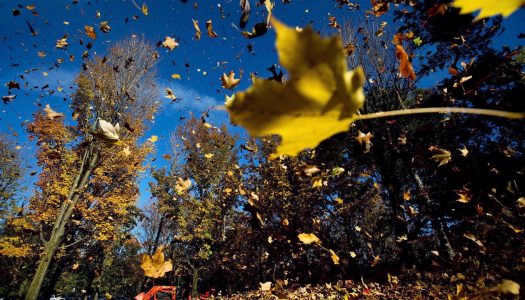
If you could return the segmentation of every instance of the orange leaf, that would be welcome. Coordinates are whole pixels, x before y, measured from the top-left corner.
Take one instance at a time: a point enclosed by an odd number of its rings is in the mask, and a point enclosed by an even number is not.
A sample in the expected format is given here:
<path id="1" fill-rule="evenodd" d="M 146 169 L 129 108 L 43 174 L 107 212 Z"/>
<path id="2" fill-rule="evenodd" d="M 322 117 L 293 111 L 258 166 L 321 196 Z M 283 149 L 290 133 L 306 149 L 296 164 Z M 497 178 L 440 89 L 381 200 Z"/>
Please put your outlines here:
<path id="1" fill-rule="evenodd" d="M 400 45 L 396 45 L 396 56 L 400 62 L 399 70 L 402 76 L 411 80 L 415 80 L 416 76 L 411 63 L 410 63 L 408 55 L 405 51 L 403 47 Z"/>

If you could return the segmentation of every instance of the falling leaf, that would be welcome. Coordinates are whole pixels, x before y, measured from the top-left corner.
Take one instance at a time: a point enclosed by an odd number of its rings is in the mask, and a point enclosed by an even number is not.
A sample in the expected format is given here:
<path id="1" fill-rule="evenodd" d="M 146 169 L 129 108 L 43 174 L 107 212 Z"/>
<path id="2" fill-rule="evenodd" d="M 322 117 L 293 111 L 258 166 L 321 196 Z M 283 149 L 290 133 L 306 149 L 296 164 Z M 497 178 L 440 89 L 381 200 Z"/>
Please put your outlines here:
<path id="1" fill-rule="evenodd" d="M 467 148 L 466 147 L 465 145 L 462 149 L 458 149 L 458 151 L 460 151 L 462 156 L 465 157 L 467 156 L 469 152 Z"/>
<path id="2" fill-rule="evenodd" d="M 147 16 L 149 12 L 148 8 L 146 4 L 147 3 L 143 3 L 143 4 L 141 8 L 142 13 Z"/>
<path id="3" fill-rule="evenodd" d="M 301 242 L 305 244 L 310 244 L 314 243 L 317 244 L 321 244 L 321 242 L 320 240 L 315 234 L 311 233 L 300 233 L 302 234 L 298 234 L 298 237 Z"/>
<path id="4" fill-rule="evenodd" d="M 165 246 L 160 246 L 155 252 L 152 256 L 145 254 L 142 257 L 142 261 L 140 266 L 144 271 L 144 276 L 156 278 L 164 277 L 166 272 L 172 271 L 173 267 L 171 261 L 172 260 L 165 260 L 163 252 Z"/>
<path id="5" fill-rule="evenodd" d="M 312 187 L 313 188 L 319 188 L 323 186 L 323 183 L 321 178 L 314 180 Z"/>
<path id="6" fill-rule="evenodd" d="M 415 46 L 420 47 L 423 42 L 421 38 L 422 37 L 417 37 L 412 40 Z"/>
<path id="7" fill-rule="evenodd" d="M 519 198 L 518 198 L 516 202 L 518 207 L 521 208 L 525 208 L 525 197 L 521 197 Z"/>
<path id="8" fill-rule="evenodd" d="M 154 143 L 158 141 L 158 137 L 156 135 L 152 135 L 149 139 L 148 137 L 148 141 L 152 143 Z"/>
<path id="9" fill-rule="evenodd" d="M 264 4 L 267 11 L 267 18 L 266 23 L 269 24 L 271 19 L 272 12 L 274 7 L 274 3 L 273 3 L 269 0 L 265 0 Z"/>
<path id="10" fill-rule="evenodd" d="M 337 198 L 335 199 L 336 203 L 337 203 L 341 205 L 344 204 L 344 200 L 340 198 Z"/>
<path id="11" fill-rule="evenodd" d="M 491 291 L 492 291 L 503 294 L 508 294 L 519 295 L 520 288 L 519 284 L 511 280 L 504 279 L 499 285 L 491 289 Z"/>
<path id="12" fill-rule="evenodd" d="M 364 142 L 365 144 L 365 149 L 364 153 L 368 153 L 369 152 L 372 145 L 371 140 L 373 137 L 373 135 L 369 132 L 366 134 L 360 131 L 358 131 L 358 135 L 356 138 L 356 139 L 360 145 Z"/>
<path id="13" fill-rule="evenodd" d="M 403 45 L 398 44 L 397 46 L 396 44 L 396 50 L 395 52 L 396 56 L 400 63 L 399 67 L 399 71 L 401 74 L 401 76 L 407 78 L 411 80 L 415 80 L 416 76 L 411 63 L 410 63 L 408 54 L 407 54 L 402 46 Z"/>
<path id="14" fill-rule="evenodd" d="M 235 73 L 232 71 L 230 71 L 230 72 L 227 76 L 224 72 L 220 79 L 222 83 L 222 86 L 223 88 L 232 90 L 236 87 L 237 87 L 240 82 L 241 79 L 240 78 L 236 79 L 233 77 L 235 77 Z"/>
<path id="15" fill-rule="evenodd" d="M 378 0 L 371 0 L 372 8 L 372 9 L 371 13 L 378 17 L 388 12 L 389 8 L 389 3 L 388 1 Z"/>
<path id="16" fill-rule="evenodd" d="M 251 32 L 245 31 L 242 32 L 242 34 L 245 38 L 250 39 L 262 36 L 268 31 L 268 24 L 265 22 L 261 22 L 263 23 L 256 23 L 252 29 L 252 31 Z"/>
<path id="17" fill-rule="evenodd" d="M 409 201 L 411 198 L 411 194 L 410 190 L 408 190 L 403 193 L 403 197 L 404 201 Z"/>
<path id="18" fill-rule="evenodd" d="M 199 27 L 198 21 L 197 21 L 193 19 L 192 18 L 193 24 L 193 26 L 195 30 L 196 31 L 194 36 L 196 40 L 200 40 L 201 36 L 201 31 Z"/>
<path id="19" fill-rule="evenodd" d="M 56 48 L 63 49 L 67 48 L 68 44 L 69 45 L 67 41 L 67 37 L 65 36 L 61 39 L 57 40 L 56 44 Z"/>
<path id="20" fill-rule="evenodd" d="M 97 131 L 93 134 L 98 138 L 108 142 L 115 142 L 119 141 L 120 126 L 118 123 L 114 126 L 110 123 L 102 119 L 98 119 L 97 126 Z"/>
<path id="21" fill-rule="evenodd" d="M 213 38 L 217 38 L 218 36 L 218 34 L 217 33 L 213 31 L 212 22 L 212 20 L 208 20 L 206 23 L 206 27 L 208 36 Z"/>
<path id="22" fill-rule="evenodd" d="M 303 171 L 306 175 L 310 177 L 315 174 L 321 171 L 320 170 L 320 169 L 315 166 L 306 166 L 303 170 Z"/>
<path id="23" fill-rule="evenodd" d="M 86 35 L 92 39 L 96 39 L 96 33 L 94 27 L 87 25 L 84 26 L 84 27 Z"/>
<path id="24" fill-rule="evenodd" d="M 180 74 L 172 74 L 171 77 L 173 79 L 181 79 L 181 78 Z"/>
<path id="25" fill-rule="evenodd" d="M 374 256 L 373 261 L 371 265 L 373 267 L 374 267 L 381 261 L 381 257 L 378 255 L 376 256 Z"/>
<path id="26" fill-rule="evenodd" d="M 249 0 L 240 0 L 240 4 L 242 12 L 242 13 L 239 24 L 240 28 L 245 28 L 246 25 L 248 21 L 251 10 L 251 8 Z"/>
<path id="27" fill-rule="evenodd" d="M 260 285 L 260 290 L 263 291 L 270 291 L 272 286 L 272 282 L 269 281 L 264 283 L 259 283 Z"/>
<path id="28" fill-rule="evenodd" d="M 209 159 L 213 158 L 214 154 L 212 153 L 207 153 L 203 156 L 207 159 Z"/>
<path id="29" fill-rule="evenodd" d="M 179 46 L 179 44 L 173 38 L 169 37 L 165 37 L 165 39 L 163 43 L 162 42 L 162 46 L 170 50 L 171 51 L 175 48 Z"/>
<path id="30" fill-rule="evenodd" d="M 439 166 L 445 165 L 451 161 L 451 152 L 447 150 L 438 148 L 433 146 L 429 148 L 429 150 L 437 152 L 439 152 L 430 158 L 437 162 L 439 162 Z"/>
<path id="31" fill-rule="evenodd" d="M 276 47 L 278 51 L 281 65 L 289 70 L 290 78 L 285 85 L 272 80 L 255 79 L 252 87 L 246 91 L 237 93 L 234 97 L 227 100 L 226 107 L 233 123 L 241 125 L 253 136 L 263 136 L 278 133 L 282 138 L 281 144 L 270 158 L 275 158 L 281 155 L 296 155 L 305 148 L 314 148 L 322 141 L 337 133 L 347 131 L 354 119 L 358 108 L 362 106 L 364 99 L 363 86 L 365 79 L 361 68 L 348 72 L 346 68 L 346 60 L 340 39 L 336 37 L 322 38 L 309 27 L 300 32 L 272 19 L 272 23 L 277 33 Z"/>
<path id="32" fill-rule="evenodd" d="M 175 187 L 175 189 L 178 194 L 182 194 L 183 192 L 187 191 L 190 186 L 191 188 L 191 184 L 192 184 L 190 179 L 187 179 L 185 180 L 179 177 L 178 176 L 177 181 Z"/>
<path id="33" fill-rule="evenodd" d="M 473 1 L 471 0 L 456 0 L 453 2 L 453 6 L 459 8 L 462 14 L 468 14 L 480 11 L 475 20 L 476 21 L 480 19 L 489 17 L 497 15 L 503 15 L 503 17 L 507 17 L 516 11 L 521 7 L 525 5 L 525 0 L 508 0 L 504 1 L 482 0 Z"/>
<path id="34" fill-rule="evenodd" d="M 109 33 L 111 31 L 111 27 L 109 26 L 108 21 L 102 21 L 104 22 L 100 22 L 99 26 L 99 30 L 105 33 Z"/>
<path id="35" fill-rule="evenodd" d="M 339 176 L 345 172 L 345 169 L 341 167 L 336 167 L 332 169 L 332 174 L 335 176 Z"/>
<path id="36" fill-rule="evenodd" d="M 469 189 L 465 187 L 464 187 L 460 190 L 456 191 L 456 192 L 459 197 L 460 198 L 455 201 L 462 203 L 469 203 L 471 200 L 472 195 Z"/>
<path id="37" fill-rule="evenodd" d="M 331 256 L 331 258 L 333 262 L 333 264 L 338 265 L 339 265 L 340 258 L 339 257 L 332 249 L 328 249 L 329 252 Z"/>
<path id="38" fill-rule="evenodd" d="M 485 248 L 482 242 L 472 234 L 464 233 L 463 236 L 468 239 L 476 243 L 479 247 L 484 248 Z"/>
<path id="39" fill-rule="evenodd" d="M 328 23 L 329 27 L 336 28 L 340 28 L 340 25 L 338 24 L 335 16 L 331 16 L 327 19 L 329 19 L 329 22 Z"/>
<path id="40" fill-rule="evenodd" d="M 45 109 L 44 107 L 44 112 L 45 112 L 48 119 L 53 120 L 59 118 L 63 118 L 64 116 L 64 114 L 63 113 L 59 113 L 55 111 L 52 109 L 51 108 L 49 104 L 46 104 Z"/>
<path id="41" fill-rule="evenodd" d="M 353 251 L 350 251 L 350 255 L 353 259 L 354 258 L 358 255 Z"/>
<path id="42" fill-rule="evenodd" d="M 165 89 L 166 95 L 165 97 L 172 100 L 173 101 L 177 100 L 177 98 L 174 94 L 172 90 L 168 88 Z"/>

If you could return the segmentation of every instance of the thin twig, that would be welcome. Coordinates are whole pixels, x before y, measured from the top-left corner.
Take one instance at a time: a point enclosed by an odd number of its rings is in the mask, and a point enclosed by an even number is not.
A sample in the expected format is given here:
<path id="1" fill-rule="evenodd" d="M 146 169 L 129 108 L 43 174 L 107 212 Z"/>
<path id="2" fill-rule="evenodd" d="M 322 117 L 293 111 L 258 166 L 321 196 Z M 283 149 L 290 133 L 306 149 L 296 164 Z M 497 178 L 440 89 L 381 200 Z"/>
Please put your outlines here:
<path id="1" fill-rule="evenodd" d="M 372 113 L 360 115 L 357 118 L 358 120 L 371 119 L 395 116 L 406 115 L 418 114 L 433 113 L 454 113 L 471 114 L 484 115 L 507 118 L 512 119 L 521 119 L 525 118 L 525 113 L 504 111 L 488 109 L 471 108 L 453 107 L 429 107 L 427 108 L 418 108 L 402 110 L 396 110 Z"/>

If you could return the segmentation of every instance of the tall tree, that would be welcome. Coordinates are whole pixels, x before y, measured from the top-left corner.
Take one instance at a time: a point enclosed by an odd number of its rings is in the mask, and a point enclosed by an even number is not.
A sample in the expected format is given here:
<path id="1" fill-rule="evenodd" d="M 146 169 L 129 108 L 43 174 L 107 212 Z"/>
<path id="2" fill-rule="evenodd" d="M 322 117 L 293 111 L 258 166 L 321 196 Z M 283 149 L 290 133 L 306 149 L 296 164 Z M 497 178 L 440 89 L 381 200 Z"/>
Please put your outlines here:
<path id="1" fill-rule="evenodd" d="M 53 257 L 66 238 L 75 243 L 85 238 L 76 234 L 74 229 L 80 227 L 89 229 L 86 234 L 100 241 L 113 240 L 130 209 L 135 205 L 137 193 L 136 178 L 142 167 L 142 163 L 151 146 L 150 142 L 142 145 L 138 142 L 157 107 L 154 66 L 157 56 L 152 45 L 139 38 L 132 38 L 112 46 L 107 56 L 87 62 L 76 80 L 78 88 L 73 97 L 73 114 L 77 121 L 76 126 L 65 126 L 61 115 L 48 109 L 46 115 L 37 114 L 29 129 L 37 138 L 39 164 L 42 168 L 38 183 L 39 191 L 32 199 L 31 207 L 35 221 L 41 225 L 43 251 L 25 299 L 32 300 L 37 298 L 43 281 Z"/>

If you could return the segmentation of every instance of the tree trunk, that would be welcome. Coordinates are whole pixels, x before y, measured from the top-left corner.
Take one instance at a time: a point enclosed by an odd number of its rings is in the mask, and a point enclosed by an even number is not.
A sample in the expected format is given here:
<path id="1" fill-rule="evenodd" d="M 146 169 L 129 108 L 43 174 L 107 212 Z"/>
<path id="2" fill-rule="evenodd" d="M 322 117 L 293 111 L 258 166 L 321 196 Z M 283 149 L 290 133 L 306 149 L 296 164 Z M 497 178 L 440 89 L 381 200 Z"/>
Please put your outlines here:
<path id="1" fill-rule="evenodd" d="M 197 298 L 198 294 L 198 268 L 194 267 L 193 268 L 192 288 L 192 297 L 193 297 Z"/>
<path id="2" fill-rule="evenodd" d="M 91 144 L 84 154 L 83 160 L 79 172 L 72 185 L 67 199 L 62 204 L 56 219 L 48 241 L 44 242 L 44 252 L 38 264 L 38 268 L 32 280 L 25 298 L 25 300 L 36 300 L 39 294 L 42 284 L 54 255 L 61 243 L 64 235 L 66 226 L 80 197 L 79 191 L 87 182 L 93 170 L 98 159 L 98 152 L 93 153 L 93 147 Z"/>
<path id="3" fill-rule="evenodd" d="M 413 175 L 421 194 L 423 195 L 431 220 L 432 226 L 435 231 L 438 238 L 440 250 L 445 252 L 445 258 L 448 260 L 453 260 L 455 256 L 455 252 L 452 247 L 445 230 L 443 222 L 442 222 L 437 210 L 436 204 L 429 196 L 420 177 L 414 169 Z"/>

